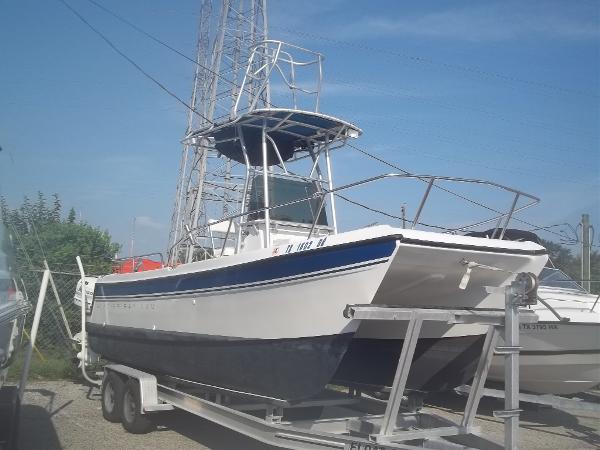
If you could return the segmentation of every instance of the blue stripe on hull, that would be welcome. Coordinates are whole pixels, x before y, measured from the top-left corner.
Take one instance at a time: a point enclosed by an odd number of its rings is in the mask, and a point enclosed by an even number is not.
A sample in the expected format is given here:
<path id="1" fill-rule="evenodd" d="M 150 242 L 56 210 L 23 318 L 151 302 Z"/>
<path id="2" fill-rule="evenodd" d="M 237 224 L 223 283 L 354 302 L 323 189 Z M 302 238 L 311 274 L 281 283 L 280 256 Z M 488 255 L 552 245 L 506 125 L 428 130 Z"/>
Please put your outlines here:
<path id="1" fill-rule="evenodd" d="M 395 237 L 388 238 L 354 243 L 350 245 L 328 247 L 269 258 L 262 260 L 216 269 L 200 272 L 127 282 L 105 283 L 99 281 L 96 285 L 95 298 L 171 294 L 210 289 L 221 288 L 225 289 L 232 286 L 257 283 L 263 283 L 284 278 L 296 277 L 316 272 L 325 271 L 390 257 L 396 246 Z"/>

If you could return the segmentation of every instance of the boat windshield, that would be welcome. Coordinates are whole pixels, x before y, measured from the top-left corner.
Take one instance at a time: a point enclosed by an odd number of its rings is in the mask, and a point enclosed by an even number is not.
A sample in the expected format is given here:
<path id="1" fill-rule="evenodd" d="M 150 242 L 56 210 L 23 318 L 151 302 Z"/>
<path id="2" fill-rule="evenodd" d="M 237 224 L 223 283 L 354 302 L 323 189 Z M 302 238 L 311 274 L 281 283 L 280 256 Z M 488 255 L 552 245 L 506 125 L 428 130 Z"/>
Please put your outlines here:
<path id="1" fill-rule="evenodd" d="M 555 287 L 567 289 L 571 289 L 579 291 L 585 293 L 586 291 L 581 286 L 565 273 L 558 269 L 550 268 L 547 267 L 542 270 L 539 277 L 539 281 L 541 286 L 551 287 Z"/>
<path id="2" fill-rule="evenodd" d="M 316 182 L 287 178 L 280 176 L 268 176 L 269 188 L 269 202 L 273 206 L 312 196 L 318 191 Z M 317 197 L 309 200 L 293 204 L 276 208 L 270 210 L 270 219 L 282 221 L 306 224 L 312 224 L 318 211 L 321 200 Z M 256 210 L 262 208 L 264 204 L 263 195 L 263 180 L 262 175 L 258 175 L 253 178 L 251 188 L 249 207 L 249 211 Z M 328 226 L 327 218 L 324 205 L 317 221 L 317 225 Z M 249 220 L 264 219 L 264 211 L 249 214 Z"/>

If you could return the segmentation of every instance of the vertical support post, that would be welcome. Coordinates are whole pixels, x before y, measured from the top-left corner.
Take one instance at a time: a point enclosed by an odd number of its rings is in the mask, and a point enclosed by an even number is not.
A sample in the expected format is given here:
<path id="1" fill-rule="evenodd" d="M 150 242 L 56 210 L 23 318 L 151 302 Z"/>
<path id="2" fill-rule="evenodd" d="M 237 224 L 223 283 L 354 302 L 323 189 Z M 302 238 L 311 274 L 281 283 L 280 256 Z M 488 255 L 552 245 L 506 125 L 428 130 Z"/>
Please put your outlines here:
<path id="1" fill-rule="evenodd" d="M 65 326 L 69 339 L 73 340 L 73 336 L 62 304 L 61 300 L 48 264 L 46 259 L 44 259 L 44 268 L 50 272 L 49 280 L 52 290 L 54 296 L 58 304 L 62 319 Z"/>
<path id="2" fill-rule="evenodd" d="M 402 203 L 401 208 L 402 227 L 404 229 L 406 229 L 406 204 L 403 204 Z"/>
<path id="3" fill-rule="evenodd" d="M 431 177 L 429 181 L 428 185 L 424 194 L 422 198 L 419 206 L 414 218 L 413 223 L 411 228 L 414 229 L 418 223 L 422 211 L 435 181 L 435 177 Z"/>
<path id="4" fill-rule="evenodd" d="M 237 235 L 235 253 L 240 253 L 242 241 L 243 224 L 247 221 L 247 217 L 244 215 L 246 212 L 246 204 L 250 180 L 250 164 L 243 133 L 239 123 L 236 127 L 238 138 L 239 136 L 243 156 L 245 163 L 245 177 L 243 191 L 241 200 L 240 211 L 241 215 L 239 221 L 239 227 Z"/>
<path id="5" fill-rule="evenodd" d="M 461 424 L 462 427 L 471 427 L 477 411 L 480 400 L 482 396 L 485 383 L 491 362 L 494 355 L 494 351 L 498 336 L 498 330 L 496 326 L 491 325 L 486 335 L 482 351 L 471 387 L 465 410 Z"/>
<path id="6" fill-rule="evenodd" d="M 505 326 L 504 335 L 505 345 L 509 351 L 506 352 L 505 357 L 505 436 L 504 445 L 506 449 L 516 450 L 518 445 L 519 411 L 519 305 L 517 287 L 515 281 L 511 285 L 506 287 L 505 294 Z"/>
<path id="7" fill-rule="evenodd" d="M 87 302 L 85 287 L 85 274 L 82 262 L 80 256 L 75 256 L 80 273 L 82 286 L 81 305 L 81 369 L 83 377 L 92 384 L 97 385 L 101 385 L 101 381 L 94 380 L 89 377 L 86 371 L 87 347 L 86 317 Z"/>
<path id="8" fill-rule="evenodd" d="M 502 240 L 504 236 L 509 223 L 511 219 L 517 204 L 520 194 L 516 193 L 514 198 L 510 209 L 506 217 L 502 230 L 500 234 L 499 239 Z"/>
<path id="9" fill-rule="evenodd" d="M 41 284 L 31 329 L 30 332 L 30 341 L 26 353 L 19 386 L 19 398 L 22 399 L 24 394 L 25 387 L 27 382 L 32 354 L 37 336 L 41 314 L 46 295 L 50 274 L 49 270 L 45 269 L 43 273 Z"/>
<path id="10" fill-rule="evenodd" d="M 582 264 L 581 269 L 582 287 L 590 293 L 591 287 L 591 275 L 590 258 L 591 254 L 590 231 L 590 223 L 589 214 L 582 214 L 581 224 L 582 228 L 582 251 L 581 258 Z"/>
<path id="11" fill-rule="evenodd" d="M 406 385 L 407 380 L 415 349 L 418 341 L 423 320 L 416 312 L 412 312 L 402 348 L 391 391 L 382 422 L 379 436 L 383 436 L 391 434 L 395 427 L 397 417 Z"/>
<path id="12" fill-rule="evenodd" d="M 327 172 L 328 188 L 330 192 L 329 197 L 331 207 L 332 215 L 332 223 L 334 231 L 334 235 L 338 233 L 336 212 L 335 203 L 333 189 L 333 185 L 331 164 L 330 157 L 329 146 L 330 145 L 326 144 L 325 149 L 325 156 L 326 160 Z"/>
<path id="13" fill-rule="evenodd" d="M 268 186 L 268 156 L 267 151 L 266 128 L 266 120 L 263 120 L 262 133 L 261 132 L 262 142 L 263 173 L 263 189 L 264 205 L 265 209 L 264 213 L 265 227 L 265 237 L 264 248 L 268 248 L 271 244 L 270 235 L 270 212 L 269 208 L 270 206 Z"/>

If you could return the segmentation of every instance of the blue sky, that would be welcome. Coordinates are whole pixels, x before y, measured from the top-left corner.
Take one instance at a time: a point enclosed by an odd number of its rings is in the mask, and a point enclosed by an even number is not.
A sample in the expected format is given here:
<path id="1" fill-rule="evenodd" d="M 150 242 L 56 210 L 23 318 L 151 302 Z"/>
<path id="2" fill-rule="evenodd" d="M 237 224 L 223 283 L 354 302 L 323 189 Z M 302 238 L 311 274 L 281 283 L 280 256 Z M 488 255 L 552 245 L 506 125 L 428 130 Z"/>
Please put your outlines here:
<path id="1" fill-rule="evenodd" d="M 600 3 L 596 1 L 552 1 L 424 2 L 323 0 L 318 2 L 269 1 L 270 37 L 286 40 L 325 54 L 322 111 L 355 122 L 365 131 L 357 145 L 412 172 L 489 179 L 540 196 L 542 204 L 519 215 L 529 222 L 545 226 L 567 222 L 576 225 L 582 212 L 590 213 L 600 236 Z M 187 111 L 123 60 L 58 1 L 0 0 L 0 167 L 0 193 L 16 206 L 24 194 L 59 193 L 66 209 L 74 207 L 82 219 L 107 230 L 127 249 L 132 220 L 136 216 L 136 251 L 165 250 Z M 189 99 L 194 68 L 192 64 L 118 22 L 86 0 L 67 0 L 124 51 L 181 98 Z M 100 0 L 106 6 L 193 58 L 200 1 L 132 1 Z M 398 213 L 403 201 L 413 210 L 422 186 L 393 184 L 354 197 Z M 390 170 L 350 149 L 336 155 L 336 183 L 343 183 Z M 456 224 L 483 214 L 440 196 L 424 213 L 425 222 Z M 340 206 L 345 229 L 387 219 L 367 217 L 347 205 Z M 479 199 L 491 199 L 496 207 L 509 207 L 510 198 L 460 187 L 460 191 Z"/>

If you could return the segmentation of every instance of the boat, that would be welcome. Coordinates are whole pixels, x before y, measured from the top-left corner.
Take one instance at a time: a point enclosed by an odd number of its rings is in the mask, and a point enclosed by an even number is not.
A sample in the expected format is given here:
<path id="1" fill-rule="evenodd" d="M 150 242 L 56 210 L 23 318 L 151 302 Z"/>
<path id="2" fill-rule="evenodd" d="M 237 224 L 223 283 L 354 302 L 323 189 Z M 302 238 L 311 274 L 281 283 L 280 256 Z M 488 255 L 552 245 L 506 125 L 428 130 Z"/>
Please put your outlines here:
<path id="1" fill-rule="evenodd" d="M 562 395 L 580 393 L 600 384 L 600 314 L 599 295 L 590 293 L 558 268 L 545 267 L 539 277 L 538 296 L 541 302 L 531 307 L 540 318 L 537 324 L 521 324 L 520 335 L 520 342 L 522 349 L 520 353 L 520 390 L 534 393 Z M 504 360 L 500 357 L 494 357 L 488 377 L 489 381 L 502 382 L 504 378 Z"/>
<path id="2" fill-rule="evenodd" d="M 0 223 L 0 390 L 5 385 L 8 369 L 14 361 L 20 348 L 26 316 L 30 309 L 30 304 L 23 296 L 12 271 L 14 260 L 11 250 L 12 246 L 7 230 Z"/>
<path id="3" fill-rule="evenodd" d="M 94 280 L 94 298 L 86 325 L 91 349 L 105 359 L 163 376 L 286 401 L 297 401 L 317 395 L 327 383 L 377 385 L 387 382 L 379 355 L 386 354 L 386 365 L 394 364 L 388 349 L 401 350 L 403 327 L 380 324 L 372 325 L 343 317 L 347 304 L 372 304 L 411 307 L 474 308 L 479 307 L 504 308 L 504 297 L 489 289 L 509 284 L 519 271 L 538 273 L 547 261 L 546 249 L 535 243 L 503 240 L 504 232 L 514 212 L 538 202 L 533 196 L 496 183 L 455 177 L 388 173 L 334 187 L 331 152 L 363 133 L 356 124 L 313 110 L 259 106 L 254 102 L 239 112 L 237 99 L 229 116 L 224 121 L 187 133 L 184 144 L 207 149 L 245 168 L 237 211 L 188 228 L 172 247 L 166 268 L 106 275 Z M 492 239 L 415 229 L 430 192 L 440 183 L 483 184 L 515 197 L 511 209 L 499 214 Z M 462 378 L 472 376 L 486 328 L 474 325 L 425 325 L 417 352 L 416 373 L 410 378 L 409 387 L 436 390 L 461 383 Z M 425 190 L 410 227 L 379 225 L 341 232 L 335 206 L 336 197 L 347 190 L 384 180 L 424 182 Z M 279 64 L 307 65 L 303 60 L 296 64 L 293 55 L 306 49 L 269 39 L 255 46 L 247 67 L 254 67 L 253 57 L 268 58 L 261 68 L 270 74 L 291 73 Z M 237 95 L 247 94 L 248 71 Z M 517 199 L 526 198 L 530 202 L 517 208 Z M 321 56 L 315 57 L 321 75 Z"/>
<path id="4" fill-rule="evenodd" d="M 24 298 L 21 291 L 17 289 L 17 285 L 10 272 L 0 269 L 0 390 L 4 384 L 9 367 L 14 361 L 20 347 L 26 315 L 30 309 L 30 305 Z"/>
<path id="5" fill-rule="evenodd" d="M 7 382 L 8 373 L 19 352 L 21 345 L 26 316 L 30 309 L 30 304 L 24 297 L 15 279 L 12 271 L 14 260 L 11 250 L 11 241 L 8 233 L 0 222 L 0 418 L 0 447 L 10 449 L 16 448 L 20 404 L 19 387 Z"/>

